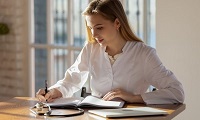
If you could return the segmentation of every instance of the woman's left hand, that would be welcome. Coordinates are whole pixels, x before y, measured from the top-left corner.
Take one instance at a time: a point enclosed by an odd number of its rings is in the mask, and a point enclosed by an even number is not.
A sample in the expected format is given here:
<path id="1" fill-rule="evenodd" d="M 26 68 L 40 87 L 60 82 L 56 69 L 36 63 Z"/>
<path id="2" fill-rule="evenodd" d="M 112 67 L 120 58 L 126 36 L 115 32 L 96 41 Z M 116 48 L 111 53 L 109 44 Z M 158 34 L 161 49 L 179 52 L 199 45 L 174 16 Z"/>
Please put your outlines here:
<path id="1" fill-rule="evenodd" d="M 142 99 L 141 95 L 134 95 L 125 91 L 121 89 L 115 89 L 111 91 L 106 94 L 103 98 L 103 100 L 104 100 L 108 101 L 113 99 L 116 98 L 120 98 L 127 102 L 132 103 L 144 103 L 143 99 Z"/>

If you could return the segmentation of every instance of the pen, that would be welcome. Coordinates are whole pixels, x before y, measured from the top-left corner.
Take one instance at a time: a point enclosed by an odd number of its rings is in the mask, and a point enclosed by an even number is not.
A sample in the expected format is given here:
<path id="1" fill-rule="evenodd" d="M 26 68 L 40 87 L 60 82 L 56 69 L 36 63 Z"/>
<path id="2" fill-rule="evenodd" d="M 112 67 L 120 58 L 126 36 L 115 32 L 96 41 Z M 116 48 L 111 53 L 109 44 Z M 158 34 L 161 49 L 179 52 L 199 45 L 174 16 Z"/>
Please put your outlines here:
<path id="1" fill-rule="evenodd" d="M 48 85 L 47 84 L 47 80 L 45 80 L 45 93 L 46 95 L 48 91 L 47 87 Z"/>
<path id="2" fill-rule="evenodd" d="M 45 96 L 48 92 L 48 88 L 47 90 L 48 85 L 47 84 L 47 80 L 45 80 Z M 47 103 L 47 98 L 46 101 Z"/>

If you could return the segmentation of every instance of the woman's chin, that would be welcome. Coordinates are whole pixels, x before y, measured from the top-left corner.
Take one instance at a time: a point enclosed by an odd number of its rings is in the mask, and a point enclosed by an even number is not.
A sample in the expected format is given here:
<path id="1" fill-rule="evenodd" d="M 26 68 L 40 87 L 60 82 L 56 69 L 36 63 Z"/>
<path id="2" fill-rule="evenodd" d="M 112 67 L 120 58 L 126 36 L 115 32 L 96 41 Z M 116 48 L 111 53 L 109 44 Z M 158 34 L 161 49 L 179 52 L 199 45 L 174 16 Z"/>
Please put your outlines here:
<path id="1" fill-rule="evenodd" d="M 101 45 L 99 46 L 104 46 L 106 45 L 102 43 L 104 42 L 97 42 Z"/>

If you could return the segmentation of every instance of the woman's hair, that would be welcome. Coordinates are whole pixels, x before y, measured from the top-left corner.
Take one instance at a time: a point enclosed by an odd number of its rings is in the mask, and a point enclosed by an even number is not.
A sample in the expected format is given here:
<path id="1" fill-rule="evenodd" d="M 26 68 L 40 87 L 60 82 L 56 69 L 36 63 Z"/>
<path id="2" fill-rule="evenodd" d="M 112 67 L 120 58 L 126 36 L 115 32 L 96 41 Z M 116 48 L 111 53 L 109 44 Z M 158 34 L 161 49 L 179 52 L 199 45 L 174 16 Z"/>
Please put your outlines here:
<path id="1" fill-rule="evenodd" d="M 104 17 L 104 18 L 113 22 L 118 18 L 118 19 L 120 23 L 119 31 L 121 35 L 125 40 L 130 41 L 137 41 L 142 42 L 142 40 L 137 37 L 132 31 L 122 5 L 120 1 L 118 0 L 93 0 L 93 1 L 89 3 L 88 7 L 84 10 L 82 14 L 85 16 L 85 15 L 89 15 L 98 14 Z M 88 42 L 92 43 L 96 42 L 92 36 L 92 34 L 89 28 L 86 24 L 87 38 L 88 36 Z"/>

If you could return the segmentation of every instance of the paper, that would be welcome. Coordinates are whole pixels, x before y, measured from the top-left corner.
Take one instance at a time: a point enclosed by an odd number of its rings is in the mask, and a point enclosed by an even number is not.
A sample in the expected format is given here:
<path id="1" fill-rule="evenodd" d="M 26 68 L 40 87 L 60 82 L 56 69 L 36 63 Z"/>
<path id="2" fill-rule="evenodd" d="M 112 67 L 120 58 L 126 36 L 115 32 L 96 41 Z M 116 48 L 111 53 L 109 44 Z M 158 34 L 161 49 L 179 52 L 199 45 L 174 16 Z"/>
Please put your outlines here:
<path id="1" fill-rule="evenodd" d="M 124 104 L 124 101 L 106 101 L 100 98 L 93 96 L 88 96 L 84 99 L 76 98 L 73 97 L 69 98 L 61 98 L 57 99 L 53 102 L 52 103 L 48 103 L 46 104 L 52 107 L 95 107 L 110 108 L 122 108 Z"/>
<path id="2" fill-rule="evenodd" d="M 68 97 L 70 98 L 59 98 L 55 100 L 56 101 L 49 103 L 45 103 L 48 105 L 52 107 L 68 106 L 74 106 L 75 107 L 83 100 L 80 98 Z"/>

